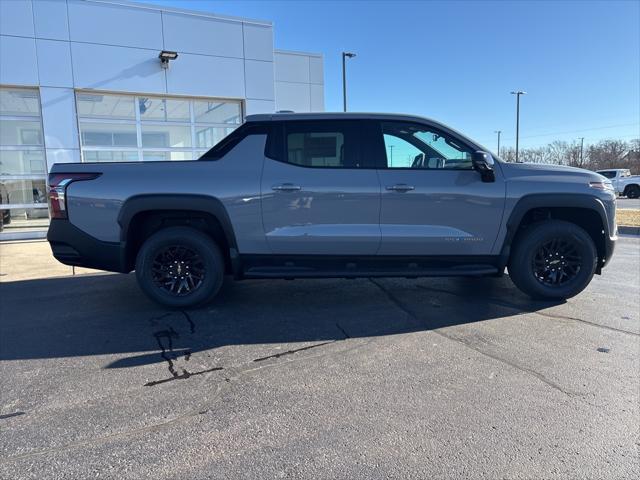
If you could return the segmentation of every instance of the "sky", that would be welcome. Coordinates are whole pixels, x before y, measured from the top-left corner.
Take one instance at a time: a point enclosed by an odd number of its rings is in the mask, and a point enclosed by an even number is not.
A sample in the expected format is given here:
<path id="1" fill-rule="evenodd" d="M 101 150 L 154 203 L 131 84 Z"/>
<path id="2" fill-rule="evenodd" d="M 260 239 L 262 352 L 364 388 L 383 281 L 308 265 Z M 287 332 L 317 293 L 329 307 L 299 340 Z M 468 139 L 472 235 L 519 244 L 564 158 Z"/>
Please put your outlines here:
<path id="1" fill-rule="evenodd" d="M 341 51 L 350 51 L 358 55 L 347 63 L 349 111 L 397 112 L 422 115 L 445 123 L 495 151 L 498 130 L 502 131 L 502 146 L 515 146 L 515 98 L 509 91 L 524 90 L 528 94 L 521 97 L 520 148 L 542 146 L 554 140 L 575 141 L 583 136 L 587 145 L 606 138 L 626 140 L 640 137 L 640 0 L 616 1 L 577 0 L 573 1 L 331 1 L 323 0 L 295 1 L 141 0 L 145 3 L 273 21 L 275 48 L 316 52 L 324 54 L 325 110 L 342 111 Z"/>

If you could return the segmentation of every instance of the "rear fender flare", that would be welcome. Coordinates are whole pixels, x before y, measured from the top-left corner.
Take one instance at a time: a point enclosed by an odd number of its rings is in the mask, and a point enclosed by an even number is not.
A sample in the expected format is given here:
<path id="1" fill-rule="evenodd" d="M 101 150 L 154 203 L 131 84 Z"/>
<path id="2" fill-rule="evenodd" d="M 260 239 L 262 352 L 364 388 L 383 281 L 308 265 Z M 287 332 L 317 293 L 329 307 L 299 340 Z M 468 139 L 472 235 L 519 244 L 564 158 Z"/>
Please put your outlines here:
<path id="1" fill-rule="evenodd" d="M 124 202 L 118 217 L 118 223 L 121 227 L 120 238 L 121 243 L 125 244 L 131 222 L 135 215 L 148 211 L 161 210 L 165 211 L 178 210 L 196 211 L 213 215 L 220 223 L 230 249 L 237 251 L 237 243 L 231 222 L 225 207 L 219 199 L 211 196 L 187 194 L 146 194 L 131 197 Z"/>

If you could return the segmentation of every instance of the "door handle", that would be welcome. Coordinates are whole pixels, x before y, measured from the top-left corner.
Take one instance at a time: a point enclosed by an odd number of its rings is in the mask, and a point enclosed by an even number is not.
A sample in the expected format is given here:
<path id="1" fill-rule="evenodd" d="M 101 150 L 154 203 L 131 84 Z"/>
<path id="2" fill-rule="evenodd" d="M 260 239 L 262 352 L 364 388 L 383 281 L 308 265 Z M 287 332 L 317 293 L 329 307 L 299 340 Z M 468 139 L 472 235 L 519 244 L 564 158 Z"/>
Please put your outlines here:
<path id="1" fill-rule="evenodd" d="M 415 187 L 410 185 L 404 184 L 397 184 L 395 185 L 386 187 L 386 190 L 391 191 L 401 192 L 405 192 L 410 191 L 415 189 Z"/>
<path id="2" fill-rule="evenodd" d="M 272 190 L 276 191 L 291 192 L 296 191 L 300 191 L 301 187 L 297 185 L 295 185 L 291 183 L 282 183 L 284 184 L 276 185 L 272 186 Z"/>

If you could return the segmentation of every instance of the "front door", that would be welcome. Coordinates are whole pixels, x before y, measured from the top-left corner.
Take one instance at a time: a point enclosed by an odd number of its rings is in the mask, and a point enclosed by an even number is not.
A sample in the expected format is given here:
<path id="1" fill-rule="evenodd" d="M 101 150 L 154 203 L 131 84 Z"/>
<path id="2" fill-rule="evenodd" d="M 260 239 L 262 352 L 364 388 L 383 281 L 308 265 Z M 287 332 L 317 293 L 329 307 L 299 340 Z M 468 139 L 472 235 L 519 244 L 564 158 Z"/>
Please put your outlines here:
<path id="1" fill-rule="evenodd" d="M 358 121 L 289 121 L 274 129 L 274 135 L 279 139 L 273 141 L 278 145 L 265 160 L 262 182 L 263 223 L 267 241 L 273 253 L 291 255 L 373 255 L 377 252 L 380 242 L 379 216 L 380 212 L 380 186 L 376 170 L 371 168 L 367 169 L 361 150 L 360 126 Z"/>
<path id="2" fill-rule="evenodd" d="M 495 182 L 485 183 L 472 167 L 471 156 L 473 149 L 466 141 L 438 127 L 420 123 L 393 121 L 378 122 L 377 132 L 378 158 L 382 163 L 378 171 L 381 184 L 381 214 L 380 218 L 382 239 L 379 255 L 491 255 L 501 222 L 505 199 L 505 185 L 499 166 L 495 166 Z"/>

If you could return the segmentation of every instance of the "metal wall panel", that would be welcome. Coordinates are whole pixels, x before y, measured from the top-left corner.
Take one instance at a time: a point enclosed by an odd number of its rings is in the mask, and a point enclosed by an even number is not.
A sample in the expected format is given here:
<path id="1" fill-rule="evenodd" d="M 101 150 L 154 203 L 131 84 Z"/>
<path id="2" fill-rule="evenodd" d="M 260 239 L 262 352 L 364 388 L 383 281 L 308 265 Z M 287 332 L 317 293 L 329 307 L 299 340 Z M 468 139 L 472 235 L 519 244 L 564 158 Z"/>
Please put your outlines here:
<path id="1" fill-rule="evenodd" d="M 45 146 L 49 148 L 77 149 L 79 145 L 78 132 L 77 128 L 74 89 L 70 88 L 41 87 L 40 90 Z"/>
<path id="2" fill-rule="evenodd" d="M 12 1 L 0 0 L 0 32 L 6 35 L 10 35 L 30 37 L 34 37 L 34 29 L 32 9 L 32 0 Z"/>
<path id="3" fill-rule="evenodd" d="M 165 77 L 165 70 L 160 67 L 160 62 L 157 57 L 158 53 L 152 50 L 79 43 L 72 42 L 71 47 L 75 88 L 86 89 L 95 89 L 122 92 L 166 93 Z"/>
<path id="4" fill-rule="evenodd" d="M 0 84 L 9 85 L 13 85 L 38 86 L 37 60 L 35 38 L 30 38 L 16 37 L 0 35 Z"/>
<path id="5" fill-rule="evenodd" d="M 245 60 L 246 90 L 246 94 L 247 98 L 272 100 L 275 98 L 274 83 L 274 68 L 272 62 Z"/>
<path id="6" fill-rule="evenodd" d="M 164 12 L 163 17 L 163 30 L 166 49 L 180 52 L 241 58 L 243 57 L 243 46 L 242 23 L 198 16 L 169 13 Z"/>
<path id="7" fill-rule="evenodd" d="M 274 56 L 273 45 L 273 29 L 269 26 L 263 26 L 248 24 L 243 24 L 244 42 L 244 55 L 246 59 L 262 60 L 267 61 L 273 61 Z"/>
<path id="8" fill-rule="evenodd" d="M 69 41 L 69 34 L 67 10 L 67 3 L 63 0 L 34 0 L 33 5 L 33 21 L 35 28 L 35 36 L 39 38 Z"/>
<path id="9" fill-rule="evenodd" d="M 108 45 L 124 46 L 153 49 L 159 52 L 163 48 L 162 37 L 162 22 L 160 12 L 149 9 L 125 6 L 114 4 L 69 0 L 68 6 L 70 37 L 71 41 L 87 42 Z"/>
<path id="10" fill-rule="evenodd" d="M 53 40 L 36 39 L 39 78 L 41 86 L 69 87 L 73 87 L 73 75 L 72 71 L 70 46 L 69 42 Z"/>

